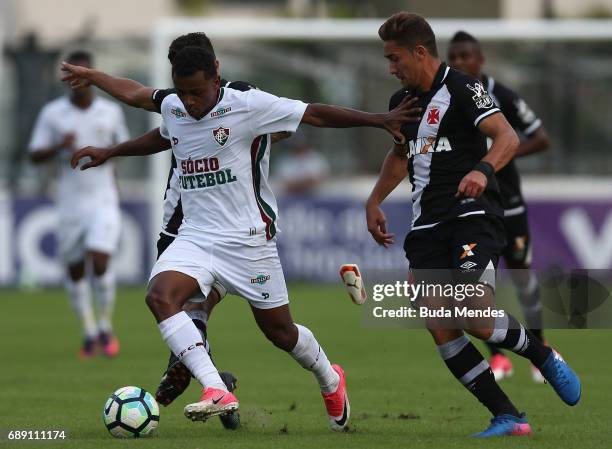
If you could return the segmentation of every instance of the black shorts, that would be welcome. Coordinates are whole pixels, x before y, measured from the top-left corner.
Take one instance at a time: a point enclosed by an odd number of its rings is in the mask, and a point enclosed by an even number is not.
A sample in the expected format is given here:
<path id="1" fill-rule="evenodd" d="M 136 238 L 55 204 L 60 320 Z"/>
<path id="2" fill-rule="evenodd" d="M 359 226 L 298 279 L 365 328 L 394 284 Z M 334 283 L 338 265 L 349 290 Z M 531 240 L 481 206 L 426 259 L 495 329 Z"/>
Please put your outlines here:
<path id="1" fill-rule="evenodd" d="M 168 235 L 163 232 L 159 234 L 159 238 L 157 242 L 157 258 L 158 260 L 161 255 L 168 247 L 174 240 L 176 237 Z"/>
<path id="2" fill-rule="evenodd" d="M 507 266 L 510 268 L 518 269 L 529 268 L 531 261 L 531 246 L 528 222 L 527 211 L 517 215 L 504 217 L 505 234 L 507 243 L 502 253 Z"/>
<path id="3" fill-rule="evenodd" d="M 412 271 L 426 270 L 437 277 L 436 270 L 443 270 L 451 274 L 454 282 L 474 283 L 479 282 L 485 269 L 493 272 L 497 267 L 500 255 L 505 245 L 505 238 L 503 222 L 501 218 L 493 215 L 474 215 L 441 223 L 433 227 L 410 232 L 405 239 L 404 249 Z"/>

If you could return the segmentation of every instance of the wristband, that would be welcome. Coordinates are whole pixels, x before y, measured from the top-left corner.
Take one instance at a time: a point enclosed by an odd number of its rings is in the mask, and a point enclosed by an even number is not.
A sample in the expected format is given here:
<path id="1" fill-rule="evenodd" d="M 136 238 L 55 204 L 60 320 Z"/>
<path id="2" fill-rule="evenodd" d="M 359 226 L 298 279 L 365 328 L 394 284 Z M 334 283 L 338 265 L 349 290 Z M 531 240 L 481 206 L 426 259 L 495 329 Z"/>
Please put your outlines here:
<path id="1" fill-rule="evenodd" d="M 473 169 L 474 170 L 478 171 L 484 174 L 488 180 L 495 174 L 495 170 L 493 166 L 493 165 L 488 162 L 482 160 L 476 164 Z"/>

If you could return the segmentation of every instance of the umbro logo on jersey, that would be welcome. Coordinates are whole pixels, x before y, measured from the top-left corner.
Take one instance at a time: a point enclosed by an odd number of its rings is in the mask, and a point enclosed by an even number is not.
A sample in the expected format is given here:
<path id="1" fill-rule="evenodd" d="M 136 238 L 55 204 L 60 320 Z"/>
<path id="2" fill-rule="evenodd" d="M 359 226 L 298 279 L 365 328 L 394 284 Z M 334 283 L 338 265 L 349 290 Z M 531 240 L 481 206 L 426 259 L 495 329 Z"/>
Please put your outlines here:
<path id="1" fill-rule="evenodd" d="M 230 135 L 230 128 L 225 128 L 222 126 L 212 130 L 213 135 L 215 140 L 219 145 L 224 146 L 228 139 Z"/>
<path id="2" fill-rule="evenodd" d="M 231 107 L 227 106 L 229 107 L 224 107 L 220 108 L 213 112 L 211 112 L 210 117 L 213 118 L 218 117 L 227 113 L 231 111 Z"/>
<path id="3" fill-rule="evenodd" d="M 440 120 L 440 112 L 439 108 L 435 107 L 432 107 L 428 112 L 427 119 L 427 123 L 430 125 L 438 124 Z"/>
<path id="4" fill-rule="evenodd" d="M 460 268 L 462 268 L 466 270 L 469 270 L 477 266 L 477 263 L 472 261 L 467 261 L 461 265 L 460 264 Z"/>
<path id="5" fill-rule="evenodd" d="M 174 108 L 171 108 L 170 112 L 178 118 L 184 118 L 188 115 L 185 112 L 180 109 L 176 107 L 172 107 Z"/>
<path id="6" fill-rule="evenodd" d="M 482 109 L 486 109 L 490 108 L 494 106 L 494 102 L 486 91 L 484 87 L 481 83 L 477 82 L 473 86 L 466 84 L 467 88 L 475 94 L 472 97 L 472 99 L 475 103 L 477 108 Z"/>
<path id="7" fill-rule="evenodd" d="M 468 244 L 462 245 L 463 250 L 464 250 L 461 256 L 460 255 L 460 259 L 463 259 L 474 255 L 474 253 L 472 250 L 478 245 L 475 243 L 472 243 Z"/>

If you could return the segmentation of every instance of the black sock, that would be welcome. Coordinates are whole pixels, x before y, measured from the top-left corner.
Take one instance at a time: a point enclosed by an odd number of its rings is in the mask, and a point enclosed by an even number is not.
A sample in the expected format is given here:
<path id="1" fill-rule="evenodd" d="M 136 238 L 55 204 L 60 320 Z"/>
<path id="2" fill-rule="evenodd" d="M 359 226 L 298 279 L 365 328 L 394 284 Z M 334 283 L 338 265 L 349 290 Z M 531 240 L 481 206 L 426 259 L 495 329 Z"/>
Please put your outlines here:
<path id="1" fill-rule="evenodd" d="M 503 355 L 503 353 L 499 348 L 492 344 L 488 342 L 485 342 L 485 343 L 488 348 L 490 352 L 491 356 L 500 355 L 500 354 Z"/>
<path id="2" fill-rule="evenodd" d="M 530 360 L 535 367 L 540 368 L 552 352 L 551 348 L 546 346 L 532 333 L 526 329 L 511 315 L 506 314 L 502 317 L 495 318 L 495 328 L 492 335 L 487 341 L 492 344 L 500 348 L 508 349 Z"/>
<path id="3" fill-rule="evenodd" d="M 438 351 L 449 369 L 456 378 L 495 416 L 502 414 L 508 414 L 519 417 L 519 412 L 496 382 L 493 374 L 488 364 L 477 349 L 465 335 L 457 339 L 438 346 Z"/>
<path id="4" fill-rule="evenodd" d="M 530 331 L 540 342 L 544 342 L 543 332 L 542 329 L 529 329 L 529 333 Z"/>

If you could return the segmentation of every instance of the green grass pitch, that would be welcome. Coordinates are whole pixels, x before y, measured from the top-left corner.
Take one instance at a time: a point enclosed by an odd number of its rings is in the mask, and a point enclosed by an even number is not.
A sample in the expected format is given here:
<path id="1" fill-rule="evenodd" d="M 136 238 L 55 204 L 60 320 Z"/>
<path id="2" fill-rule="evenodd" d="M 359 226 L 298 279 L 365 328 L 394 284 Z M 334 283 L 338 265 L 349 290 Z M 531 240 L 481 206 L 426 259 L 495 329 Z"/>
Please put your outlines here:
<path id="1" fill-rule="evenodd" d="M 66 429 L 69 436 L 66 441 L 15 443 L 0 440 L 0 446 L 24 448 L 216 448 L 317 448 L 453 448 L 476 447 L 591 448 L 612 446 L 612 423 L 608 409 L 612 403 L 612 331 L 551 331 L 546 335 L 578 372 L 583 382 L 583 399 L 577 407 L 565 407 L 548 385 L 536 385 L 530 380 L 527 362 L 514 356 L 515 376 L 503 382 L 503 387 L 520 409 L 527 412 L 535 434 L 529 438 L 509 438 L 492 441 L 474 441 L 466 436 L 483 429 L 490 419 L 486 410 L 451 377 L 439 357 L 427 332 L 419 330 L 372 330 L 361 326 L 361 309 L 353 305 L 340 287 L 295 285 L 289 287 L 294 320 L 311 328 L 333 361 L 342 364 L 346 371 L 352 410 L 351 431 L 338 435 L 328 430 L 323 404 L 315 380 L 286 354 L 273 347 L 257 330 L 245 301 L 230 296 L 216 309 L 208 328 L 216 365 L 237 375 L 239 382 L 238 397 L 241 402 L 242 429 L 234 432 L 223 430 L 217 418 L 205 423 L 193 423 L 183 418 L 182 407 L 200 397 L 196 382 L 170 408 L 162 408 L 157 436 L 136 441 L 114 440 L 102 425 L 102 407 L 108 395 L 120 386 L 137 385 L 154 393 L 169 353 L 144 302 L 144 289 L 120 289 L 116 311 L 116 330 L 123 348 L 117 360 L 96 359 L 82 362 L 76 358 L 79 341 L 78 326 L 61 289 L 32 292 L 0 291 L 1 314 L 0 427 L 5 435 L 11 429 Z"/>

